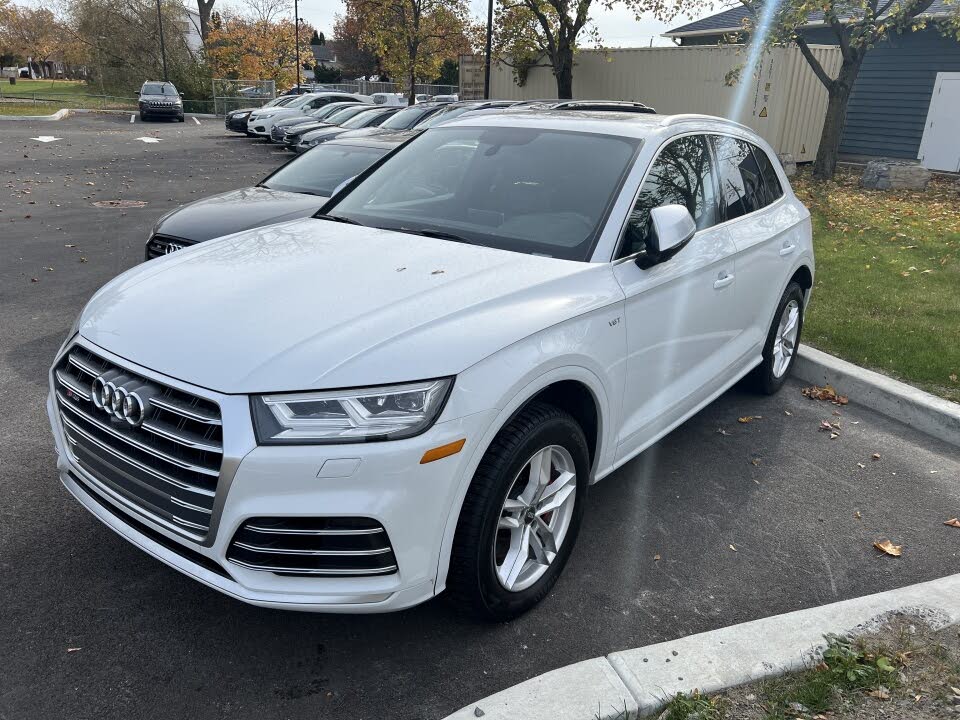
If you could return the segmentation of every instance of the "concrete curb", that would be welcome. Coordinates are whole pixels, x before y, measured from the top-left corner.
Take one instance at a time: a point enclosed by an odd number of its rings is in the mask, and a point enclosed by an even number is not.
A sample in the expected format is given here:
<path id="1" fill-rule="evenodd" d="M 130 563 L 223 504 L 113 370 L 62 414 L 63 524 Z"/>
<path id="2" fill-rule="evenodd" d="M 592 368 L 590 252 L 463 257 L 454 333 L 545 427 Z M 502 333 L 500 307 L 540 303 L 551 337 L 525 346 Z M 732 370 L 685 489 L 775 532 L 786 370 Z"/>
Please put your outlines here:
<path id="1" fill-rule="evenodd" d="M 469 720 L 481 716 L 491 720 L 614 720 L 655 713 L 676 693 L 697 690 L 709 693 L 806 667 L 825 646 L 823 635 L 867 631 L 898 610 L 923 617 L 935 628 L 960 623 L 960 573 L 925 583 L 753 621 L 650 646 L 620 652 L 554 670 L 472 704 L 449 716 L 446 720 Z"/>
<path id="2" fill-rule="evenodd" d="M 71 109 L 70 112 L 75 113 L 96 113 L 109 114 L 134 115 L 138 115 L 138 110 L 94 109 Z M 199 119 L 218 119 L 222 117 L 214 114 L 200 113 L 185 113 L 185 117 L 195 117 Z"/>
<path id="3" fill-rule="evenodd" d="M 55 121 L 60 120 L 68 116 L 72 111 L 68 109 L 61 109 L 56 112 L 48 115 L 0 115 L 0 121 Z"/>
<path id="4" fill-rule="evenodd" d="M 868 370 L 808 346 L 801 346 L 793 367 L 794 376 L 806 382 L 820 385 L 831 384 L 839 393 L 849 396 L 851 401 L 903 422 L 927 434 L 956 446 L 960 447 L 960 405 L 942 399 L 876 372 Z"/>

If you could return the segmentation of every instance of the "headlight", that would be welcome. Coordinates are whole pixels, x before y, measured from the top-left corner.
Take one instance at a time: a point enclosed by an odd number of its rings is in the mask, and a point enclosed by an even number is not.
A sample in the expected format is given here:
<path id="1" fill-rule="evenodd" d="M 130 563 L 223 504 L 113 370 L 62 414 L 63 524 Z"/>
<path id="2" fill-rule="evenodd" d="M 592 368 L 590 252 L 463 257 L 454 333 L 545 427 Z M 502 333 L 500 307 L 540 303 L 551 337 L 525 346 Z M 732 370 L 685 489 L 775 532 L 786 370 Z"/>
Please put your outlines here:
<path id="1" fill-rule="evenodd" d="M 180 99 L 176 99 L 174 102 L 175 105 L 182 105 L 182 100 Z"/>
<path id="2" fill-rule="evenodd" d="M 443 407 L 452 383 L 450 378 L 408 384 L 349 390 L 254 396 L 251 400 L 255 430 L 259 444 L 318 444 L 365 442 L 403 439 L 422 433 L 433 424 Z"/>

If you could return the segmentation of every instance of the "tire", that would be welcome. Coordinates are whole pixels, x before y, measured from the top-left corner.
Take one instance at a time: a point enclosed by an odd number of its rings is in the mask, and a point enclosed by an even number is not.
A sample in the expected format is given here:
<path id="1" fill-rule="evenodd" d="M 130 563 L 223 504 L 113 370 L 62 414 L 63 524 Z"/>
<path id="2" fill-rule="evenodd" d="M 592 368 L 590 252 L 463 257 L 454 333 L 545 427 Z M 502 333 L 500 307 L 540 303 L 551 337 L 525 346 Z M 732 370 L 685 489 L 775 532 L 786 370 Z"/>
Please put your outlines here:
<path id="1" fill-rule="evenodd" d="M 145 121 L 148 119 L 148 115 L 141 110 L 139 113 L 140 119 L 141 121 Z"/>
<path id="2" fill-rule="evenodd" d="M 764 394 L 771 395 L 779 391 L 792 371 L 800 341 L 804 317 L 804 292 L 798 283 L 792 281 L 785 290 L 778 304 L 762 353 L 763 360 L 754 370 L 751 376 L 752 383 L 755 389 Z M 790 325 L 787 310 L 788 306 L 795 314 L 795 335 L 790 332 L 785 340 L 780 342 L 781 326 Z"/>
<path id="3" fill-rule="evenodd" d="M 185 122 L 185 116 L 181 115 L 177 117 L 177 121 L 181 123 Z"/>
<path id="4" fill-rule="evenodd" d="M 458 608 L 485 620 L 502 621 L 517 617 L 541 601 L 551 590 L 571 554 L 583 517 L 590 469 L 589 452 L 583 430 L 571 415 L 552 405 L 536 402 L 526 407 L 500 431 L 482 458 L 463 503 L 454 539 L 447 582 L 450 598 Z M 561 505 L 549 511 L 525 509 L 524 491 L 532 489 L 530 466 L 536 459 L 550 456 L 551 460 L 547 499 Z M 552 549 L 544 539 L 544 531 L 555 542 Z M 501 527 L 501 521 L 518 523 L 514 528 Z M 522 537 L 531 538 L 529 546 L 522 545 Z M 537 556 L 547 560 L 546 564 L 535 562 Z M 570 472 L 576 473 L 574 479 L 565 476 Z M 509 498 L 511 509 L 504 507 Z M 528 500 L 536 494 L 526 493 Z"/>

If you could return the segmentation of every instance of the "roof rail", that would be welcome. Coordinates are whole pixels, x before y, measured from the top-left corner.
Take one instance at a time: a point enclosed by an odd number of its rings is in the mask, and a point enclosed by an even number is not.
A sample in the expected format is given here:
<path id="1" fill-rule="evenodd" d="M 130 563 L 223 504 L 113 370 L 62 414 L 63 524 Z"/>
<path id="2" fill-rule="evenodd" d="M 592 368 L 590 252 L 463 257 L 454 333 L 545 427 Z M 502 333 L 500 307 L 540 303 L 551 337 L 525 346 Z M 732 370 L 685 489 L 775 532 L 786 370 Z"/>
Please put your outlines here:
<path id="1" fill-rule="evenodd" d="M 722 117 L 704 114 L 689 113 L 685 114 L 679 114 L 667 116 L 659 123 L 664 127 L 691 121 L 711 121 L 734 126 L 754 132 L 752 128 L 744 124 Z"/>
<path id="2" fill-rule="evenodd" d="M 572 110 L 605 111 L 635 112 L 649 114 L 655 114 L 656 110 L 640 102 L 626 101 L 600 100 L 570 100 L 568 101 L 561 101 L 551 108 L 555 110 Z"/>

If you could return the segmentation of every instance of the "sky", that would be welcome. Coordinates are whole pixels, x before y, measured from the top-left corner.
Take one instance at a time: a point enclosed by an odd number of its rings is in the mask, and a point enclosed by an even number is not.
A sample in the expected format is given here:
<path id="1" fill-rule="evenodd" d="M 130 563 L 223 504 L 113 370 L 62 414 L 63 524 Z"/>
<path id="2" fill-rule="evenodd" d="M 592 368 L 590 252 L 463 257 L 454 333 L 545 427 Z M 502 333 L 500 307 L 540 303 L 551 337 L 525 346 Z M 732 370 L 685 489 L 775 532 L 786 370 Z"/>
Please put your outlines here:
<path id="1" fill-rule="evenodd" d="M 648 46 L 652 41 L 654 45 L 671 45 L 669 39 L 660 37 L 661 33 L 671 28 L 684 24 L 692 19 L 681 15 L 666 25 L 651 16 L 640 21 L 636 21 L 632 12 L 621 7 L 614 10 L 603 9 L 597 1 L 593 13 L 595 22 L 600 31 L 604 45 L 610 47 L 633 47 Z M 335 14 L 342 12 L 343 4 L 340 0 L 299 0 L 299 11 L 302 17 L 329 36 L 332 32 L 333 23 Z M 470 0 L 474 15 L 479 19 L 486 19 L 487 5 L 484 0 Z M 229 4 L 236 4 L 236 0 L 232 0 Z"/>

